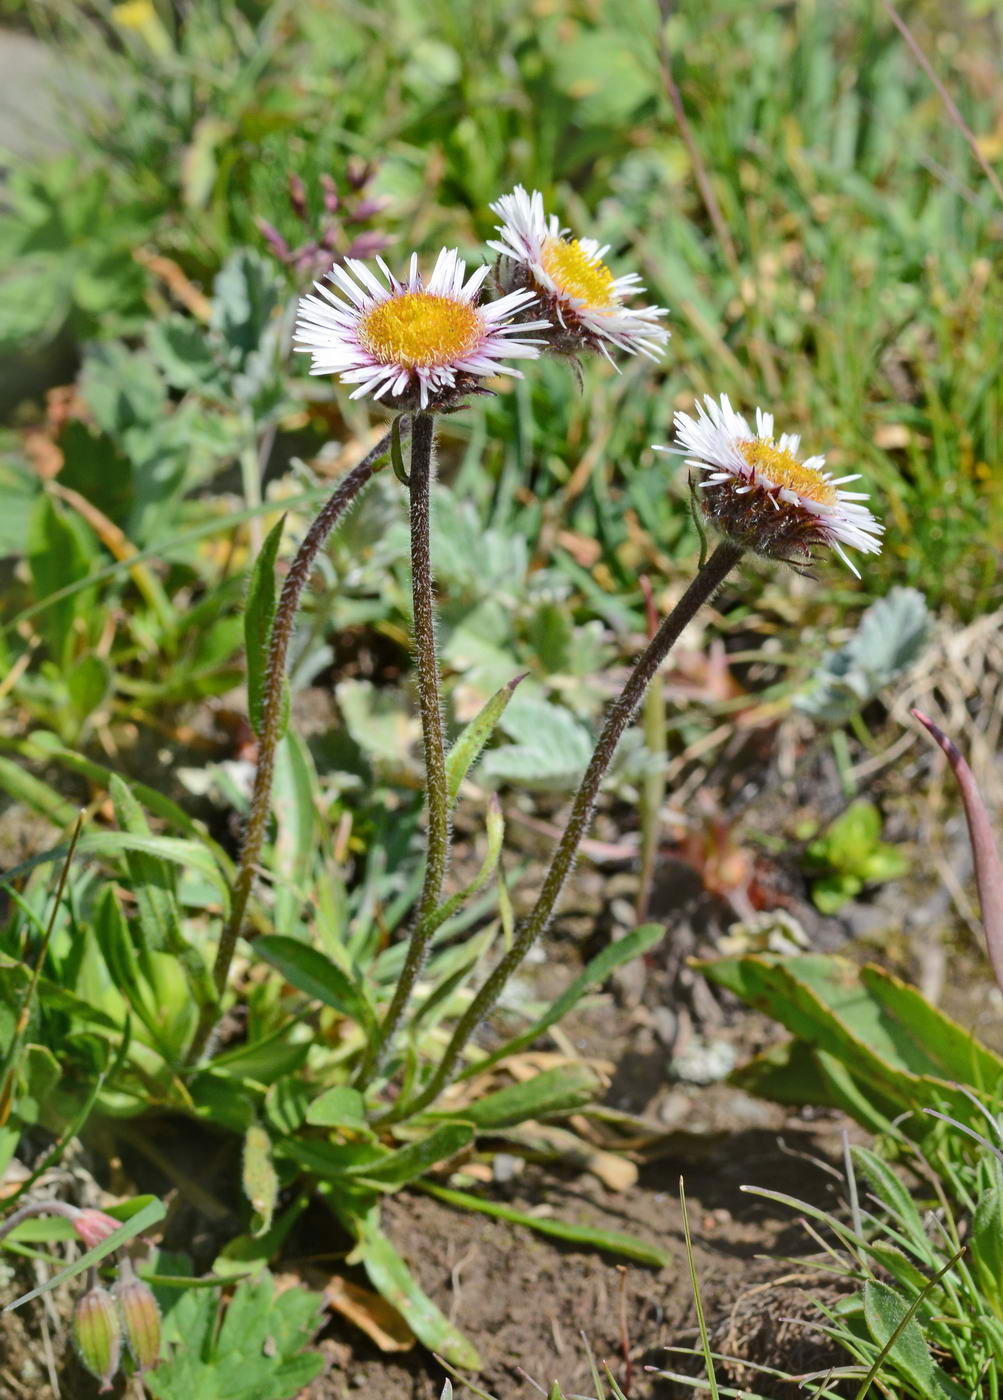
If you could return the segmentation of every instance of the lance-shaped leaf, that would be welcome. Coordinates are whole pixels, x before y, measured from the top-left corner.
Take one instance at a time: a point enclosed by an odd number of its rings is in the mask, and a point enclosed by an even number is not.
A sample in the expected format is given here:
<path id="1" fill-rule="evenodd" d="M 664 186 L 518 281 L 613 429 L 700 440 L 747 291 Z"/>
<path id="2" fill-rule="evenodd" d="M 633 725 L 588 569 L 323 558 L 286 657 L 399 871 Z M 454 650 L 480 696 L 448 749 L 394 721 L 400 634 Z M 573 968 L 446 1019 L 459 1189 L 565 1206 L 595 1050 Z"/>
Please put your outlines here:
<path id="1" fill-rule="evenodd" d="M 248 712 L 253 729 L 260 738 L 266 674 L 276 605 L 275 564 L 286 518 L 284 514 L 269 533 L 257 557 L 250 576 L 244 614 L 244 630 L 247 672 Z"/>
<path id="2" fill-rule="evenodd" d="M 255 941 L 256 952 L 285 977 L 289 983 L 308 996 L 320 1001 L 356 1021 L 364 1031 L 367 1041 L 379 1035 L 376 1015 L 363 990 L 318 950 L 299 940 L 279 935 L 266 935 Z"/>
<path id="3" fill-rule="evenodd" d="M 599 1082 L 594 1072 L 585 1065 L 570 1064 L 544 1071 L 524 1082 L 513 1084 L 484 1096 L 462 1110 L 462 1116 L 485 1132 L 514 1126 L 528 1120 L 576 1111 L 594 1100 L 599 1088 Z"/>
<path id="4" fill-rule="evenodd" d="M 453 744 L 447 757 L 447 781 L 450 801 L 455 801 L 461 784 L 488 741 L 518 686 L 528 673 L 523 673 L 509 682 L 493 695 L 464 729 Z"/>

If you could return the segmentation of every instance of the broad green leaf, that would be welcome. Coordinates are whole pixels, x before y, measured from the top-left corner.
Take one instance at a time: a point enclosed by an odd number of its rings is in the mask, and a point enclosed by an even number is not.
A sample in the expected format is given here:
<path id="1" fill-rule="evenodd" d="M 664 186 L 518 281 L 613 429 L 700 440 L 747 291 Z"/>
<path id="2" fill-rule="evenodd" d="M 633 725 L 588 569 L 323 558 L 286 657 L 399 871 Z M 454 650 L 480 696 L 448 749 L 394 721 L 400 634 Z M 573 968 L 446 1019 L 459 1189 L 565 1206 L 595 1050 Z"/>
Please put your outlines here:
<path id="1" fill-rule="evenodd" d="M 936 1370 L 921 1328 L 915 1316 L 904 1322 L 909 1309 L 907 1301 L 889 1286 L 869 1279 L 864 1286 L 864 1310 L 869 1332 L 879 1346 L 884 1347 L 898 1328 L 898 1333 L 891 1345 L 887 1360 L 894 1363 L 904 1378 L 924 1397 L 933 1397 L 942 1392 L 937 1382 Z"/>
<path id="2" fill-rule="evenodd" d="M 373 1142 L 333 1143 L 320 1138 L 296 1137 L 277 1141 L 275 1147 L 276 1155 L 295 1162 L 304 1169 L 319 1176 L 322 1180 L 347 1182 L 349 1172 L 357 1169 L 363 1171 L 376 1165 L 390 1155 L 385 1148 Z"/>
<path id="3" fill-rule="evenodd" d="M 470 1077 L 526 1047 L 567 1015 L 589 989 L 605 981 L 614 970 L 644 953 L 660 941 L 665 935 L 664 925 L 646 924 L 607 946 L 592 960 L 552 1004 L 548 1011 L 524 1031 L 485 1057 L 472 1064 L 458 1076 L 461 1080 Z"/>
<path id="4" fill-rule="evenodd" d="M 556 704 L 520 697 L 520 701 L 507 710 L 502 726 L 516 742 L 492 749 L 483 759 L 482 771 L 496 778 L 516 783 L 535 790 L 562 790 L 576 786 L 592 753 L 593 737 L 582 723 L 566 709 Z"/>
<path id="5" fill-rule="evenodd" d="M 917 1113 L 923 1105 L 949 1110 L 960 1122 L 967 1122 L 975 1111 L 957 1082 L 992 1089 L 1003 1080 L 1003 1061 L 903 982 L 874 966 L 859 970 L 845 959 L 812 954 L 789 957 L 762 954 L 695 964 L 712 980 L 724 985 L 750 1004 L 772 1015 L 807 1044 L 842 1063 L 856 1081 L 875 1093 L 881 1113 L 891 1106 L 911 1116 L 902 1119 L 901 1131 L 923 1137 L 930 1129 L 928 1120 Z"/>
<path id="6" fill-rule="evenodd" d="M 364 1130 L 368 1127 L 365 1111 L 365 1102 L 360 1092 L 347 1086 L 337 1086 L 326 1091 L 310 1103 L 306 1113 L 306 1121 L 315 1126 Z"/>
<path id="7" fill-rule="evenodd" d="M 667 1266 L 671 1260 L 667 1252 L 627 1234 L 583 1225 L 577 1225 L 547 1217 L 541 1217 L 517 1210 L 497 1201 L 483 1198 L 428 1182 L 422 1182 L 420 1189 L 457 1208 L 476 1211 L 520 1225 L 555 1238 L 612 1253 L 658 1268 Z"/>
<path id="8" fill-rule="evenodd" d="M 212 1068 L 215 1073 L 268 1086 L 277 1079 L 296 1072 L 304 1063 L 310 1051 L 310 1041 L 306 1039 L 295 1039 L 295 1024 L 286 1022 L 264 1036 L 249 1040 L 235 1049 L 216 1056 L 212 1061 Z"/>
<path id="9" fill-rule="evenodd" d="M 79 722 L 84 723 L 101 708 L 112 692 L 114 679 L 112 670 L 107 661 L 91 652 L 65 673 L 65 679 L 71 703 Z"/>
<path id="10" fill-rule="evenodd" d="M 383 1157 L 379 1162 L 369 1165 L 363 1164 L 348 1169 L 347 1175 L 364 1176 L 368 1181 L 377 1182 L 382 1189 L 397 1188 L 419 1178 L 432 1167 L 456 1154 L 473 1141 L 475 1129 L 467 1122 L 451 1122 L 440 1125 L 425 1137 Z"/>
<path id="11" fill-rule="evenodd" d="M 275 564 L 286 520 L 284 514 L 270 531 L 262 546 L 251 572 L 244 612 L 244 633 L 246 653 L 248 704 L 249 719 L 256 733 L 260 738 L 263 710 L 263 699 L 276 602 Z"/>
<path id="12" fill-rule="evenodd" d="M 520 675 L 498 690 L 467 725 L 452 745 L 447 757 L 447 779 L 450 802 L 456 800 L 461 784 L 491 736 L 514 693 L 516 688 L 526 676 Z"/>
<path id="13" fill-rule="evenodd" d="M 600 1087 L 596 1075 L 587 1066 L 573 1064 L 543 1071 L 525 1082 L 516 1083 L 489 1094 L 464 1107 L 461 1116 L 482 1131 L 512 1127 L 528 1120 L 576 1111 L 594 1100 Z"/>
<path id="14" fill-rule="evenodd" d="M 278 971 L 292 985 L 309 997 L 318 1000 L 357 1022 L 368 1041 L 378 1035 L 378 1025 L 375 1013 L 362 989 L 319 951 L 298 940 L 280 935 L 265 935 L 255 942 L 256 953 Z"/>
<path id="15" fill-rule="evenodd" d="M 270 1273 L 263 1271 L 238 1283 L 219 1321 L 220 1301 L 216 1292 L 192 1284 L 166 1302 L 163 1331 L 169 1354 L 142 1378 L 145 1386 L 159 1400 L 294 1400 L 325 1367 L 320 1353 L 306 1350 L 320 1322 L 321 1295 L 296 1286 L 277 1293 Z"/>
<path id="16" fill-rule="evenodd" d="M 230 254 L 214 281 L 211 329 L 220 337 L 235 370 L 244 370 L 252 356 L 259 347 L 278 304 L 279 286 L 274 266 L 254 249 L 239 248 Z"/>

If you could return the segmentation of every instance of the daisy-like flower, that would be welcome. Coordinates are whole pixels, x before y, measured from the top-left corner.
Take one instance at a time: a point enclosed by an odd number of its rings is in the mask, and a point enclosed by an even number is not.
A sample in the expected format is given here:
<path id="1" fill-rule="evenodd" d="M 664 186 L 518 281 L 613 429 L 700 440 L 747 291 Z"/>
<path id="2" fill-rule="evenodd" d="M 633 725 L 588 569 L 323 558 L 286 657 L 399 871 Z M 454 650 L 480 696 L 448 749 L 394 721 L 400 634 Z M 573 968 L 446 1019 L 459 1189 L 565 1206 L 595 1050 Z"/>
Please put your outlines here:
<path id="1" fill-rule="evenodd" d="M 636 272 L 615 277 L 604 260 L 609 248 L 590 238 L 570 239 L 555 215 L 546 216 L 541 192 L 529 193 L 520 185 L 489 207 L 504 221 L 496 227 L 501 239 L 487 243 L 500 257 L 499 277 L 504 288 L 523 287 L 531 289 L 540 299 L 545 313 L 557 323 L 548 341 L 552 349 L 569 354 L 585 348 L 598 350 L 611 360 L 609 345 L 629 353 L 641 353 L 653 359 L 661 354 L 670 332 L 658 322 L 668 311 L 659 307 L 630 308 L 624 305 L 624 297 L 645 291 Z"/>
<path id="2" fill-rule="evenodd" d="M 678 446 L 654 446 L 655 450 L 683 456 L 688 464 L 711 473 L 701 484 L 703 511 L 724 536 L 742 548 L 790 563 L 810 562 L 814 546 L 831 547 L 858 578 L 859 572 L 842 547 L 846 546 L 868 554 L 880 553 L 883 527 L 864 504 L 867 494 L 841 489 L 859 475 L 834 478 L 824 470 L 825 456 L 801 457 L 799 434 L 784 434 L 775 440 L 773 415 L 757 408 L 755 433 L 743 416 L 734 410 L 726 394 L 719 401 L 707 396 L 697 406 L 696 417 L 677 411 L 674 421 Z"/>
<path id="3" fill-rule="evenodd" d="M 344 383 L 356 384 L 352 399 L 369 394 L 378 399 L 389 393 L 401 408 L 442 409 L 452 406 L 461 395 L 477 390 L 481 378 L 499 373 L 522 377 L 505 360 L 537 358 L 542 341 L 524 338 L 524 332 L 549 328 L 546 320 L 512 321 L 514 315 L 525 312 L 537 298 L 526 288 L 489 303 L 479 304 L 479 290 L 490 269 L 485 264 L 466 279 L 466 265 L 455 250 L 442 249 L 426 285 L 418 271 L 416 254 L 412 254 L 407 280 L 399 281 L 380 257 L 376 259 L 386 285 L 361 261 L 346 258 L 345 267 L 334 265 L 327 275 L 338 291 L 315 282 L 317 294 L 300 299 L 295 348 L 312 353 L 312 374 L 337 374 Z"/>

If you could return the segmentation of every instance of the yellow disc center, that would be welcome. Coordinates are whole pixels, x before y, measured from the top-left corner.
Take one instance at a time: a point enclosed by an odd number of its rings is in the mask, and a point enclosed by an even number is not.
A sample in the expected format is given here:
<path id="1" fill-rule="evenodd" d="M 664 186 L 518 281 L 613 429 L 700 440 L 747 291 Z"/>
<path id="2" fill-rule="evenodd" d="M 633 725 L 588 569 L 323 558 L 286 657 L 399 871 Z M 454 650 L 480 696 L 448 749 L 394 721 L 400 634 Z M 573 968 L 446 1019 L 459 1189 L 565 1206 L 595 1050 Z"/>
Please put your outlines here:
<path id="1" fill-rule="evenodd" d="M 577 240 L 569 241 L 557 238 L 547 238 L 540 255 L 542 265 L 559 290 L 580 299 L 589 309 L 600 309 L 608 307 L 614 299 L 611 290 L 613 274 L 601 259 L 586 252 Z"/>
<path id="2" fill-rule="evenodd" d="M 788 488 L 800 496 L 825 505 L 836 505 L 839 499 L 837 490 L 828 483 L 819 471 L 800 462 L 789 451 L 778 448 L 772 440 L 757 439 L 736 444 L 749 466 L 769 480 L 775 486 Z"/>
<path id="3" fill-rule="evenodd" d="M 383 364 L 399 363 L 406 368 L 442 366 L 462 358 L 476 348 L 483 335 L 482 321 L 475 306 L 464 300 L 418 291 L 404 291 L 379 304 L 361 318 L 359 332 L 362 343 Z"/>

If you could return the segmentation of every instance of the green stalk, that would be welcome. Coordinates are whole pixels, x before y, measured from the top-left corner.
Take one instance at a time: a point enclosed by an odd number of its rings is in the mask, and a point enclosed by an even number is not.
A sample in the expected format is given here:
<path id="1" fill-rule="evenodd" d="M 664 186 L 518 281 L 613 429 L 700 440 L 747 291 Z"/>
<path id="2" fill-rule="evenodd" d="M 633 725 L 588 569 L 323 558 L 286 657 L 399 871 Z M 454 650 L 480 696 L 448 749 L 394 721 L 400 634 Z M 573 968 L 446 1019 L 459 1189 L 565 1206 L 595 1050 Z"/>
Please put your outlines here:
<path id="1" fill-rule="evenodd" d="M 637 712 L 648 685 L 677 639 L 703 604 L 707 603 L 744 554 L 738 546 L 726 541 L 719 544 L 636 662 L 619 696 L 609 710 L 593 755 L 577 792 L 567 825 L 555 851 L 534 907 L 518 928 L 511 948 L 491 972 L 459 1022 L 437 1068 L 424 1090 L 412 1101 L 394 1106 L 379 1122 L 395 1121 L 422 1110 L 446 1088 L 468 1040 L 492 1009 L 505 985 L 549 924 L 582 841 L 591 824 L 600 789 L 622 735 Z"/>
<path id="2" fill-rule="evenodd" d="M 434 916 L 440 904 L 449 858 L 450 808 L 435 629 L 435 609 L 430 547 L 430 515 L 435 421 L 430 413 L 419 413 L 414 417 L 409 478 L 414 646 L 422 731 L 428 816 L 426 865 L 419 902 L 403 968 L 376 1041 L 368 1045 L 356 1082 L 364 1087 L 376 1071 L 402 1019 L 427 959 L 430 939 L 437 926 Z"/>
<path id="3" fill-rule="evenodd" d="M 232 893 L 230 914 L 222 933 L 213 970 L 214 985 L 219 996 L 223 992 L 257 871 L 257 863 L 267 828 L 277 746 L 281 737 L 284 689 L 289 646 L 301 598 L 317 556 L 332 531 L 364 487 L 389 456 L 391 436 L 388 432 L 343 480 L 325 503 L 303 540 L 285 578 L 273 620 L 263 698 L 261 731 L 252 797 Z M 189 1054 L 189 1063 L 193 1063 L 202 1055 L 217 1018 L 219 1005 L 204 1007 Z"/>

